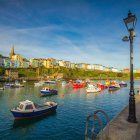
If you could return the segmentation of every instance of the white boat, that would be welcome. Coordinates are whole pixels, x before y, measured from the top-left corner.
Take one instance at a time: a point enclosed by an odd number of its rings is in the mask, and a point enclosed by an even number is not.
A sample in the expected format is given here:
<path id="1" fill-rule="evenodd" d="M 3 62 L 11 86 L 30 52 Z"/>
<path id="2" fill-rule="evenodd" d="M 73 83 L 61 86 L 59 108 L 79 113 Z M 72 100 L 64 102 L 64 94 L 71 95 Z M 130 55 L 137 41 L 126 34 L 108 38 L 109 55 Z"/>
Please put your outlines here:
<path id="1" fill-rule="evenodd" d="M 14 83 L 6 83 L 5 82 L 4 87 L 8 88 L 6 87 L 10 88 L 14 88 Z"/>
<path id="2" fill-rule="evenodd" d="M 4 87 L 0 87 L 0 90 L 4 90 Z"/>
<path id="3" fill-rule="evenodd" d="M 123 81 L 122 81 L 119 83 L 120 87 L 127 87 L 127 83 L 126 83 Z"/>
<path id="4" fill-rule="evenodd" d="M 51 112 L 54 112 L 55 111 L 57 107 L 57 103 L 50 101 L 43 104 L 42 105 L 31 102 L 33 101 L 26 100 L 21 102 L 20 102 L 19 106 L 15 108 L 11 109 L 11 111 L 13 115 L 15 118 L 16 119 L 25 119 L 29 118 L 38 117 L 43 115 L 48 114 Z"/>
<path id="5" fill-rule="evenodd" d="M 41 91 L 40 89 L 41 95 L 41 96 L 54 95 L 56 95 L 58 92 L 59 91 L 55 89 L 51 89 L 47 87 L 44 87 Z"/>
<path id="6" fill-rule="evenodd" d="M 94 87 L 98 87 L 93 83 L 90 83 L 88 84 L 87 85 L 88 88 Z"/>
<path id="7" fill-rule="evenodd" d="M 62 81 L 61 85 L 64 86 L 66 86 L 67 82 L 66 81 Z"/>
<path id="8" fill-rule="evenodd" d="M 86 87 L 86 92 L 89 93 L 93 93 L 100 92 L 102 90 L 96 86 L 92 84 L 88 84 L 87 89 Z"/>
<path id="9" fill-rule="evenodd" d="M 20 87 L 24 87 L 24 85 L 19 83 L 19 81 L 15 81 L 14 87 L 18 87 L 16 88 Z"/>
<path id="10" fill-rule="evenodd" d="M 49 80 L 44 82 L 46 84 L 56 84 L 56 81 L 54 80 Z"/>
<path id="11" fill-rule="evenodd" d="M 34 86 L 42 86 L 44 83 L 44 81 L 38 81 L 40 82 L 36 82 L 35 81 Z"/>
<path id="12" fill-rule="evenodd" d="M 26 83 L 26 80 L 22 80 L 23 83 Z"/>

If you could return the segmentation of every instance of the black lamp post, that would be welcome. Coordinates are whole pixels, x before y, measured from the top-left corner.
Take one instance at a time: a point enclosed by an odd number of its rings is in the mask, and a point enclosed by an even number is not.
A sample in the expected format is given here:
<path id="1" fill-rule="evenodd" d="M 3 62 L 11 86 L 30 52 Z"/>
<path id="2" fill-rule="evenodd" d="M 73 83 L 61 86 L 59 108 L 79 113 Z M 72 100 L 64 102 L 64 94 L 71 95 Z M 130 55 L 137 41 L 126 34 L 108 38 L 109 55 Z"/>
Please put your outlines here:
<path id="1" fill-rule="evenodd" d="M 125 36 L 123 39 L 123 41 L 130 41 L 130 86 L 129 101 L 129 110 L 128 121 L 132 123 L 136 123 L 137 122 L 136 118 L 135 103 L 135 98 L 134 87 L 133 72 L 133 38 L 135 37 L 135 33 L 134 31 L 137 19 L 135 15 L 132 15 L 132 14 L 129 9 L 128 16 L 128 17 L 123 19 L 127 29 L 129 33 L 129 37 Z"/>

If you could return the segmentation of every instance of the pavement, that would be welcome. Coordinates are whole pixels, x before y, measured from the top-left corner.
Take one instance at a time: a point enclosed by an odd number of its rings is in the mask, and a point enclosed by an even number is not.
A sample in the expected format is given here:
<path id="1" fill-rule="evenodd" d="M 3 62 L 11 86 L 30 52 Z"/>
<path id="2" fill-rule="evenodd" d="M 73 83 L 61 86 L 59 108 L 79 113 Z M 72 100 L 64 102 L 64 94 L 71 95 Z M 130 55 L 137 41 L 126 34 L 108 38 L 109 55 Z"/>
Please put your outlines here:
<path id="1" fill-rule="evenodd" d="M 97 139 L 108 140 L 140 140 L 140 94 L 135 96 L 136 102 L 136 116 L 138 123 L 131 123 L 127 121 L 128 115 L 128 111 L 129 107 L 128 106 L 121 111 L 109 124 L 109 130 L 107 130 L 107 127 L 104 128 L 103 133 L 99 133 L 98 137 L 97 138 Z M 109 134 L 107 133 L 105 132 L 109 132 Z"/>

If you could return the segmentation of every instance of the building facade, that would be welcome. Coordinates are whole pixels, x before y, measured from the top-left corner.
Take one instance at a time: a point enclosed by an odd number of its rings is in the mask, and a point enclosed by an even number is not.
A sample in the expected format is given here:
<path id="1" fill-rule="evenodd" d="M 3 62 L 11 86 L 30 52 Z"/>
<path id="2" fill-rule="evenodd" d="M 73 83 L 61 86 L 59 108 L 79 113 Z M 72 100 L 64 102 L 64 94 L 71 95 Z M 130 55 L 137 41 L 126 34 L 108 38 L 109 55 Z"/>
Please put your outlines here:
<path id="1" fill-rule="evenodd" d="M 10 69 L 5 71 L 5 76 L 9 78 L 10 79 L 18 79 L 18 71 L 14 69 Z"/>

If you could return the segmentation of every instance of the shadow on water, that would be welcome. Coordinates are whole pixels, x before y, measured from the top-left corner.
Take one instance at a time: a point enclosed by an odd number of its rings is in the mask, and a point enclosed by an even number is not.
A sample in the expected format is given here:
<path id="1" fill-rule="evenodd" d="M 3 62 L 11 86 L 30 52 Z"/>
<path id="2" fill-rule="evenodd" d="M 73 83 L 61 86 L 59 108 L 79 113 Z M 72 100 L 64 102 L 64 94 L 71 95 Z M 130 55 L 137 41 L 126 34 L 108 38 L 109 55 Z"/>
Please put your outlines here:
<path id="1" fill-rule="evenodd" d="M 111 90 L 113 91 L 108 90 L 109 93 L 114 94 L 118 92 L 120 90 L 118 89 L 114 90 Z"/>
<path id="2" fill-rule="evenodd" d="M 48 114 L 45 114 L 45 115 L 33 118 L 26 119 L 22 119 L 16 120 L 15 118 L 13 125 L 13 127 L 11 128 L 17 129 L 15 128 L 23 127 L 23 128 L 27 126 L 33 125 L 33 124 L 43 120 L 45 119 L 56 115 L 56 111 L 54 112 L 52 112 Z"/>

